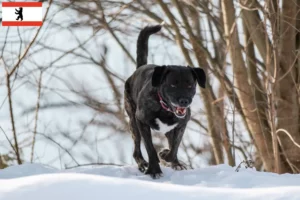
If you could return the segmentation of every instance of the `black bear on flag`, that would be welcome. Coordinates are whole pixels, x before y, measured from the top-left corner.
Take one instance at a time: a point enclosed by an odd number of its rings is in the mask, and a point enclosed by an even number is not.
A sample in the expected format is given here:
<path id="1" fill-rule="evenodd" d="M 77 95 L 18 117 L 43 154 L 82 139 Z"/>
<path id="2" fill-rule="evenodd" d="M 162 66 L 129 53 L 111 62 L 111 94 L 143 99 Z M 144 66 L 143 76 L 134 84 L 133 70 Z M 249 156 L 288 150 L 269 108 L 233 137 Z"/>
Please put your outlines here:
<path id="1" fill-rule="evenodd" d="M 15 9 L 15 14 L 19 15 L 18 16 L 16 20 L 17 20 L 21 19 L 19 20 L 23 21 L 23 8 L 21 7 L 20 6 L 19 10 Z"/>

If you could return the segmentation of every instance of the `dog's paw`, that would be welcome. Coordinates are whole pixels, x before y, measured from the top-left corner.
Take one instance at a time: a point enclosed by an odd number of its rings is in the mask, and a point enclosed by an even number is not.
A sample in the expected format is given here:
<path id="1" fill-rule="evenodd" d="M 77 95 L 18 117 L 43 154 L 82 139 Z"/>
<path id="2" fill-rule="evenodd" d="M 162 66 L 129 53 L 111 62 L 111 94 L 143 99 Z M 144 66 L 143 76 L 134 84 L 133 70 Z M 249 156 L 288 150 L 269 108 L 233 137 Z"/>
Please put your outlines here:
<path id="1" fill-rule="evenodd" d="M 187 168 L 186 164 L 182 163 L 181 163 L 178 161 L 171 163 L 171 168 L 178 171 L 183 170 L 187 170 Z"/>
<path id="2" fill-rule="evenodd" d="M 170 162 L 169 154 L 170 150 L 168 149 L 163 149 L 163 150 L 159 152 L 159 157 L 163 160 L 167 162 Z"/>
<path id="3" fill-rule="evenodd" d="M 146 174 L 150 175 L 153 179 L 157 179 L 161 177 L 162 177 L 162 172 L 158 163 L 157 166 L 153 166 L 149 165 L 149 166 L 145 172 L 145 174 Z"/>
<path id="4" fill-rule="evenodd" d="M 164 165 L 168 167 L 170 167 L 175 170 L 186 170 L 187 168 L 186 164 L 182 163 L 184 162 L 179 162 L 179 161 L 176 156 L 175 158 L 170 156 L 170 150 L 168 149 L 163 149 L 160 153 L 159 151 L 159 156 L 163 162 L 161 163 Z"/>
<path id="5" fill-rule="evenodd" d="M 145 172 L 148 167 L 148 163 L 144 160 L 138 163 L 138 168 L 143 174 Z"/>

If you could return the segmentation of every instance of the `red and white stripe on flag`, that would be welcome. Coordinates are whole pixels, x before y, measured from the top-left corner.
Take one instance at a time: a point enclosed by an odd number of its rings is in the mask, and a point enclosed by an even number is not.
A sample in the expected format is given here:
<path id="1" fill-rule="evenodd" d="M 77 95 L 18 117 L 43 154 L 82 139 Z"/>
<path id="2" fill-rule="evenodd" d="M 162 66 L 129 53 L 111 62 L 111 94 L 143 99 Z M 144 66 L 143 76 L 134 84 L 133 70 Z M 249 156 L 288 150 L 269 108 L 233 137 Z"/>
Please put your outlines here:
<path id="1" fill-rule="evenodd" d="M 2 26 L 41 26 L 43 23 L 42 18 L 43 20 L 42 9 L 42 2 L 2 2 Z"/>

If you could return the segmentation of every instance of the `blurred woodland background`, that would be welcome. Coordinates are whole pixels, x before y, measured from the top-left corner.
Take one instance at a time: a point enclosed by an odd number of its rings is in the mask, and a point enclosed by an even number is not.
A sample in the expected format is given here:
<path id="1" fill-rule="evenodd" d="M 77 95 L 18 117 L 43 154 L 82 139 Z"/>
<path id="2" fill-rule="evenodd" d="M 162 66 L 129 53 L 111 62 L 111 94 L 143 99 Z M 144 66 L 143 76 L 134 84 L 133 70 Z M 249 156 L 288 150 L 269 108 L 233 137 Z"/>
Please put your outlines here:
<path id="1" fill-rule="evenodd" d="M 94 0 L 83 1 L 75 0 L 43 0 L 44 22 L 42 28 L 30 27 L 0 27 L 0 167 L 29 162 L 41 163 L 51 166 L 66 168 L 88 165 L 112 164 L 117 165 L 135 164 L 132 158 L 133 146 L 128 126 L 128 118 L 124 111 L 123 100 L 124 81 L 135 70 L 136 46 L 137 35 L 144 26 L 166 22 L 161 32 L 151 37 L 149 47 L 149 63 L 185 65 L 204 68 L 208 76 L 207 89 L 198 89 L 198 93 L 192 105 L 192 118 L 180 145 L 179 158 L 193 168 L 224 163 L 235 166 L 244 160 L 252 160 L 256 169 L 281 173 L 300 173 L 300 167 L 300 97 L 300 0 Z M 154 143 L 158 149 L 166 145 L 165 136 L 154 133 Z"/>

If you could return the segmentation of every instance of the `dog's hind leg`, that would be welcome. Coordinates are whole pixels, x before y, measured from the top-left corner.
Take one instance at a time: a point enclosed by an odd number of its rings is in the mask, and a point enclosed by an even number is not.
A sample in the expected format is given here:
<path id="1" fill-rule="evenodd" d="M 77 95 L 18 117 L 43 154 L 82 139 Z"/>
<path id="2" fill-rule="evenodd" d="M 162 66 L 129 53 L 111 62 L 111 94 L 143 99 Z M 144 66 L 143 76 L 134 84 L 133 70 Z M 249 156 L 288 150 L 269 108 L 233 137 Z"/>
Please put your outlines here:
<path id="1" fill-rule="evenodd" d="M 125 92 L 125 109 L 130 119 L 130 125 L 129 123 L 130 130 L 132 134 L 132 137 L 134 141 L 134 149 L 133 156 L 135 160 L 138 165 L 139 170 L 144 173 L 146 169 L 148 166 L 148 164 L 143 157 L 142 154 L 140 146 L 141 146 L 141 135 L 138 129 L 136 122 L 135 115 L 136 107 L 134 103 L 131 99 L 128 93 Z"/>
<path id="2" fill-rule="evenodd" d="M 133 156 L 135 160 L 138 165 L 139 170 L 144 173 L 148 166 L 148 164 L 143 157 L 142 154 L 140 146 L 141 146 L 141 134 L 140 134 L 136 123 L 136 119 L 132 118 L 134 119 L 130 119 L 130 124 L 132 135 L 132 137 L 134 141 L 134 151 Z"/>
<path id="3" fill-rule="evenodd" d="M 160 158 L 165 161 L 171 163 L 171 167 L 176 170 L 180 170 L 187 169 L 185 165 L 179 162 L 177 155 L 179 146 L 182 140 L 182 139 L 185 129 L 186 126 L 184 126 L 179 128 L 177 127 L 174 129 L 165 134 L 167 138 L 169 146 L 169 149 L 164 149 L 160 152 L 159 153 Z"/>

